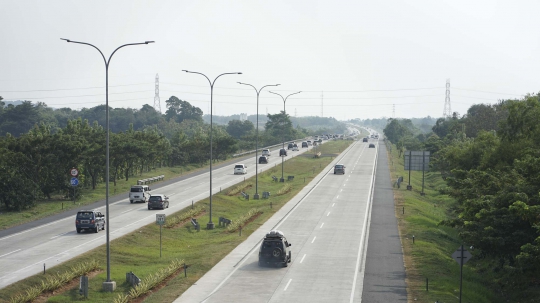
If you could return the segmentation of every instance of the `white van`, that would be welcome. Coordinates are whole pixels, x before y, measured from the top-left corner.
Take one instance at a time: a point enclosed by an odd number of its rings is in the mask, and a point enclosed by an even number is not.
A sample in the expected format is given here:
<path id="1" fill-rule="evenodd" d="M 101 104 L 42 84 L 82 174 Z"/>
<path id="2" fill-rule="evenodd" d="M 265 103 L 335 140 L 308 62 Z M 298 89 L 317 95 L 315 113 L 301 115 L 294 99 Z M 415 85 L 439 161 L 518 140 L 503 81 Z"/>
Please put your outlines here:
<path id="1" fill-rule="evenodd" d="M 268 158 L 271 154 L 269 149 L 263 149 L 262 152 L 262 156 L 267 156 Z"/>
<path id="2" fill-rule="evenodd" d="M 139 202 L 141 202 L 146 203 L 151 195 L 151 190 L 148 185 L 132 185 L 129 193 L 129 197 L 130 203 Z"/>
<path id="3" fill-rule="evenodd" d="M 234 168 L 234 174 L 247 174 L 247 166 L 244 164 L 236 164 Z"/>

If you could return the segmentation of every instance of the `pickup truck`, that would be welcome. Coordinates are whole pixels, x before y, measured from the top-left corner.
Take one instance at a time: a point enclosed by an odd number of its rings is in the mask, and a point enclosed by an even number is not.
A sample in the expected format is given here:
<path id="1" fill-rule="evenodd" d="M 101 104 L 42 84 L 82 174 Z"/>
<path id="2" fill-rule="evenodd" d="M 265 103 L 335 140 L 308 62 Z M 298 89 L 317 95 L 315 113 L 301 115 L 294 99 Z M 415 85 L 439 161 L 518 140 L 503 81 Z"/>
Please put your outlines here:
<path id="1" fill-rule="evenodd" d="M 151 195 L 151 190 L 148 185 L 132 185 L 129 193 L 129 197 L 130 203 L 139 202 L 141 202 L 146 203 L 150 197 Z"/>

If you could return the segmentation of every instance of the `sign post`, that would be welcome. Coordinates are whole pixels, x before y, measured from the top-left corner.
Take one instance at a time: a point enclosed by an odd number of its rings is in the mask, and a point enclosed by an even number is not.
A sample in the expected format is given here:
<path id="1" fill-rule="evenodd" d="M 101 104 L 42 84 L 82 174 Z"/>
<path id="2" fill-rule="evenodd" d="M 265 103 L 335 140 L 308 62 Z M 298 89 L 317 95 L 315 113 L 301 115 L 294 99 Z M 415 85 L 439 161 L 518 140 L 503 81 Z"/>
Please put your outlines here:
<path id="1" fill-rule="evenodd" d="M 74 191 L 73 196 L 73 201 L 75 204 L 76 192 L 76 187 L 77 187 L 79 182 L 78 177 L 77 179 L 79 173 L 77 169 L 75 168 L 71 168 L 73 169 L 70 169 L 69 173 L 71 176 L 70 183 L 73 188 Z"/>
<path id="2" fill-rule="evenodd" d="M 460 287 L 459 302 L 461 303 L 462 301 L 462 282 L 463 266 L 468 260 L 472 258 L 472 256 L 462 245 L 452 254 L 452 258 L 457 261 L 459 265 L 460 263 Z"/>
<path id="3" fill-rule="evenodd" d="M 160 227 L 160 259 L 162 256 L 162 226 L 165 224 L 166 220 L 166 215 L 164 214 L 156 214 L 156 225 L 157 223 Z"/>

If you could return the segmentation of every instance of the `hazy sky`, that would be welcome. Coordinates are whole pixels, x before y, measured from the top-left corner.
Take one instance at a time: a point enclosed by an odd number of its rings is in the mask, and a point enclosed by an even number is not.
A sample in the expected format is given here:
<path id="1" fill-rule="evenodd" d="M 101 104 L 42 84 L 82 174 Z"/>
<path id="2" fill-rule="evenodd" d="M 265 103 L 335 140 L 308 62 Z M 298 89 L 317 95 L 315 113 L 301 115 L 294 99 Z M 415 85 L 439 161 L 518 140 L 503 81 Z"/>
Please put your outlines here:
<path id="1" fill-rule="evenodd" d="M 287 114 L 301 116 L 331 116 L 339 119 L 392 117 L 395 103 L 395 117 L 443 116 L 446 80 L 451 79 L 451 109 L 463 115 L 472 104 L 489 103 L 537 92 L 540 75 L 540 23 L 538 17 L 540 1 L 466 1 L 462 0 L 370 1 L 247 1 L 42 1 L 0 0 L 0 95 L 6 100 L 22 100 L 41 101 L 54 108 L 67 107 L 75 108 L 90 107 L 105 103 L 105 68 L 101 55 L 92 47 L 64 42 L 60 38 L 92 43 L 101 49 L 107 58 L 114 49 L 122 44 L 155 40 L 155 44 L 125 47 L 112 57 L 109 73 L 109 106 L 139 108 L 144 104 L 154 105 L 156 73 L 160 79 L 159 90 L 162 112 L 166 110 L 164 101 L 173 95 L 209 112 L 210 88 L 207 80 L 199 75 L 183 73 L 183 69 L 202 72 L 212 79 L 224 72 L 242 72 L 242 75 L 227 75 L 219 78 L 214 88 L 214 115 L 256 114 L 256 94 L 252 88 L 237 84 L 238 80 L 258 87 L 270 84 L 282 84 L 273 91 L 283 94 L 303 91 L 287 100 Z M 276 113 L 284 108 L 282 100 L 265 88 L 260 96 L 259 114 Z"/>

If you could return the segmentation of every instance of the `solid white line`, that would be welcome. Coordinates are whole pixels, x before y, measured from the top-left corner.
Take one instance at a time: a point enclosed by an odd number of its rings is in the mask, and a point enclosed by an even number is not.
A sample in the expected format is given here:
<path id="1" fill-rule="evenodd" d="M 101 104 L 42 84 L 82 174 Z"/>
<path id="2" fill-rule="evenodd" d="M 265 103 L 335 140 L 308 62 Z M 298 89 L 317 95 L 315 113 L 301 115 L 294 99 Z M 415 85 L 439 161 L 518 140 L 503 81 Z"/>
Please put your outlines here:
<path id="1" fill-rule="evenodd" d="M 324 222 L 322 223 L 320 228 L 322 228 L 324 226 Z"/>
<path id="2" fill-rule="evenodd" d="M 286 291 L 290 284 L 292 280 L 293 279 L 290 279 L 284 289 L 284 291 Z"/>
<path id="3" fill-rule="evenodd" d="M 315 243 L 314 242 L 316 238 L 316 236 L 315 236 L 312 241 L 311 243 Z"/>
<path id="4" fill-rule="evenodd" d="M 61 236 L 67 234 L 71 232 L 64 232 L 66 233 L 59 234 L 50 238 L 51 239 L 53 239 Z"/>
<path id="5" fill-rule="evenodd" d="M 305 253 L 300 262 L 300 264 L 301 264 L 306 256 L 306 255 Z"/>
<path id="6" fill-rule="evenodd" d="M 23 249 L 17 249 L 17 250 L 4 254 L 5 255 L 0 255 L 0 259 L 1 258 L 5 256 L 9 255 L 22 250 Z"/>

